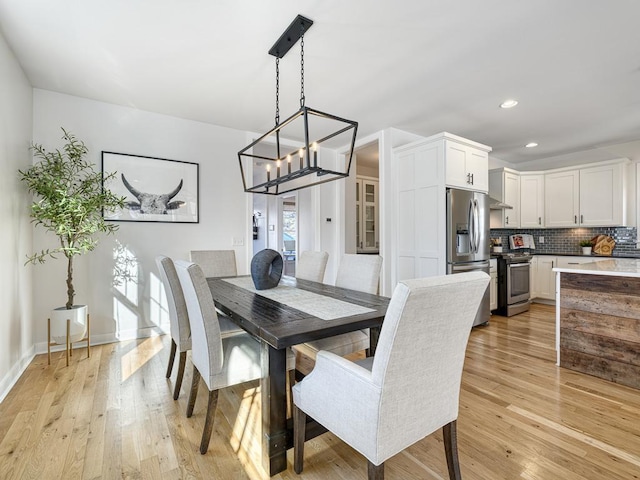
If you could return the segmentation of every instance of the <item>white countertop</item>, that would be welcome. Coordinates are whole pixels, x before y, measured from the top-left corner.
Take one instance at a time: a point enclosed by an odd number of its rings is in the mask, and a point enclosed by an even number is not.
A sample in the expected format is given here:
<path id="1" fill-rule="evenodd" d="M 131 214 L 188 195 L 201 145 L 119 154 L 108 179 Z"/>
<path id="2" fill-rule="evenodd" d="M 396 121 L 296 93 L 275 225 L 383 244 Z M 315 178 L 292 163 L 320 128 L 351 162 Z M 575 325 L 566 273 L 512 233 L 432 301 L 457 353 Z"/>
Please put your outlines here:
<path id="1" fill-rule="evenodd" d="M 617 276 L 630 277 L 640 277 L 640 259 L 634 259 L 626 258 L 622 259 L 619 258 L 615 259 L 601 260 L 597 262 L 586 263 L 569 267 L 560 267 L 551 269 L 555 272 L 568 273 L 577 273 L 584 274 Z"/>

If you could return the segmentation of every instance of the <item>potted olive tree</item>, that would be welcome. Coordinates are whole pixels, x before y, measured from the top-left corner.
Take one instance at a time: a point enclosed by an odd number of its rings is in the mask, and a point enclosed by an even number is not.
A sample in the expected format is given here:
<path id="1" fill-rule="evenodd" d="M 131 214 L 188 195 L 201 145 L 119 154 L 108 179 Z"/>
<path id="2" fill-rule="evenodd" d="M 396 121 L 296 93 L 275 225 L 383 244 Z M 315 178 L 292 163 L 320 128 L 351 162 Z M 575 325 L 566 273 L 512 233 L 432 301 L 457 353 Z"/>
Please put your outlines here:
<path id="1" fill-rule="evenodd" d="M 75 257 L 94 250 L 97 244 L 96 233 L 112 234 L 118 229 L 118 225 L 105 222 L 102 213 L 124 205 L 124 197 L 115 196 L 105 185 L 115 176 L 115 172 L 103 175 L 100 171 L 96 171 L 93 163 L 86 160 L 88 150 L 84 143 L 62 128 L 65 144 L 62 150 L 48 151 L 41 145 L 35 144 L 30 147 L 39 161 L 25 170 L 19 170 L 20 180 L 25 183 L 29 192 L 34 195 L 30 214 L 35 225 L 41 226 L 58 237 L 59 244 L 57 248 L 43 250 L 30 256 L 26 263 L 43 263 L 49 258 L 57 258 L 60 254 L 67 259 L 66 280 L 67 297 L 65 305 L 52 311 L 52 327 L 51 336 L 58 343 L 63 343 L 67 340 L 66 319 L 71 319 L 71 329 L 68 342 L 72 343 L 83 338 L 86 333 L 87 305 L 74 305 L 75 291 L 73 281 L 73 262 Z"/>

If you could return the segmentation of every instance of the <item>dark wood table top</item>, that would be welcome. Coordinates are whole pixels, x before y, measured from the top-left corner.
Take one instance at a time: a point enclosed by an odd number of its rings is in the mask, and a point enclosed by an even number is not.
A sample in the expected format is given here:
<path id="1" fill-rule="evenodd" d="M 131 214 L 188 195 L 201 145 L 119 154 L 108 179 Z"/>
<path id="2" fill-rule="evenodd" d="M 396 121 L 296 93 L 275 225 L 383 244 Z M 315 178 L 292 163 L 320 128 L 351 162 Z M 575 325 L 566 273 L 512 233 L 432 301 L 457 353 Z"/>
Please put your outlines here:
<path id="1" fill-rule="evenodd" d="M 207 278 L 216 307 L 226 314 L 237 324 L 251 334 L 261 339 L 276 349 L 280 349 L 317 339 L 328 337 L 361 329 L 381 326 L 389 302 L 389 298 L 304 280 L 283 276 L 279 284 L 290 286 L 371 309 L 371 312 L 325 320 L 270 299 L 230 283 L 220 278 Z"/>

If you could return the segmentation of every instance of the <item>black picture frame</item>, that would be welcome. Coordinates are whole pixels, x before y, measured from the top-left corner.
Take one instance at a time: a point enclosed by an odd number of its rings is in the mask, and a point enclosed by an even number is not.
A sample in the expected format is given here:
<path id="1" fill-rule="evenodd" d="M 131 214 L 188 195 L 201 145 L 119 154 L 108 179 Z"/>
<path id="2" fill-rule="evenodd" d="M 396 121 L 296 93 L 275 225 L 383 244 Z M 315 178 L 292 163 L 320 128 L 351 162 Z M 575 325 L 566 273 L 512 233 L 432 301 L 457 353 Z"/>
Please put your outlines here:
<path id="1" fill-rule="evenodd" d="M 102 172 L 108 174 L 116 172 L 115 178 L 106 186 L 115 194 L 126 198 L 126 208 L 103 212 L 103 219 L 110 221 L 138 222 L 189 223 L 199 223 L 199 164 L 191 162 L 105 151 L 102 151 Z"/>

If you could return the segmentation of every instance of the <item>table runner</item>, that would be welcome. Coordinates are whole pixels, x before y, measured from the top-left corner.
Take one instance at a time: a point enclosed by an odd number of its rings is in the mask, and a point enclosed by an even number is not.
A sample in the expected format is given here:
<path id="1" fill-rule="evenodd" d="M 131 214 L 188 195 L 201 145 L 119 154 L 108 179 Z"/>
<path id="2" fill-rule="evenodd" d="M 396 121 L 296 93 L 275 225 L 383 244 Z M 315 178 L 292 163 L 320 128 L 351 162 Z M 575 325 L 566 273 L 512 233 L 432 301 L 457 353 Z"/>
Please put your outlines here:
<path id="1" fill-rule="evenodd" d="M 279 285 L 275 288 L 264 290 L 256 290 L 251 277 L 238 277 L 234 278 L 223 279 L 227 282 L 264 297 L 278 302 L 324 320 L 330 320 L 347 316 L 362 314 L 374 311 L 375 310 L 364 307 L 290 286 L 284 285 Z"/>

